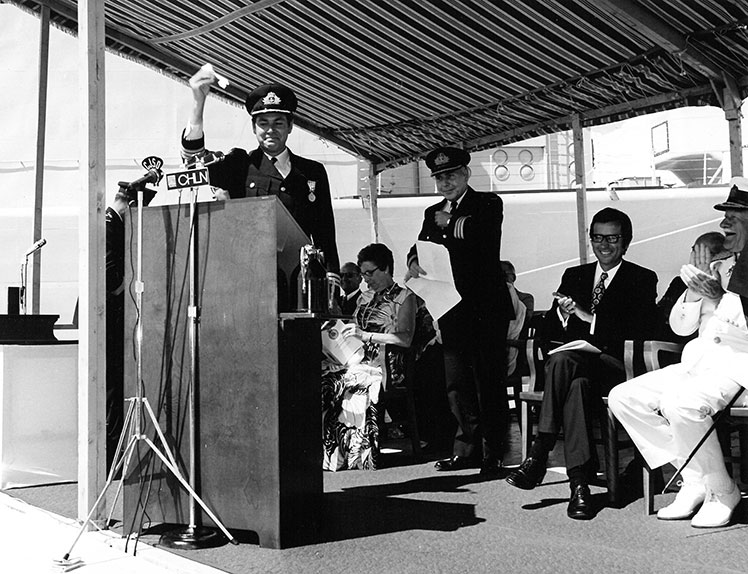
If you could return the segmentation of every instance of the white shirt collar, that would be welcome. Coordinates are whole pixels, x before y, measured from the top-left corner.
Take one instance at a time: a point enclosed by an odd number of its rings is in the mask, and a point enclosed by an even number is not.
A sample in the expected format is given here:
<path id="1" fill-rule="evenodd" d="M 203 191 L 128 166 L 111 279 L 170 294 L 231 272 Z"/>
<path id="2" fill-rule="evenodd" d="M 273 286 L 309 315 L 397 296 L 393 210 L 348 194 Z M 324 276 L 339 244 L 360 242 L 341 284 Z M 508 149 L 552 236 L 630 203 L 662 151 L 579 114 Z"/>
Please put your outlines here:
<path id="1" fill-rule="evenodd" d="M 276 161 L 275 166 L 278 171 L 285 177 L 287 177 L 291 170 L 290 154 L 288 148 L 285 148 L 281 153 L 276 156 Z M 265 154 L 270 160 L 273 156 L 267 154 Z"/>
<path id="2" fill-rule="evenodd" d="M 614 267 L 607 271 L 607 277 L 604 283 L 605 287 L 607 288 L 620 268 L 622 261 Z M 603 272 L 599 262 L 597 262 L 595 271 L 595 275 L 593 283 L 593 289 L 598 283 Z"/>
<path id="3" fill-rule="evenodd" d="M 450 212 L 451 212 L 451 205 L 452 201 L 456 201 L 457 205 L 458 208 L 466 194 L 467 190 L 456 200 L 447 200 L 445 197 L 445 205 L 444 210 Z"/>

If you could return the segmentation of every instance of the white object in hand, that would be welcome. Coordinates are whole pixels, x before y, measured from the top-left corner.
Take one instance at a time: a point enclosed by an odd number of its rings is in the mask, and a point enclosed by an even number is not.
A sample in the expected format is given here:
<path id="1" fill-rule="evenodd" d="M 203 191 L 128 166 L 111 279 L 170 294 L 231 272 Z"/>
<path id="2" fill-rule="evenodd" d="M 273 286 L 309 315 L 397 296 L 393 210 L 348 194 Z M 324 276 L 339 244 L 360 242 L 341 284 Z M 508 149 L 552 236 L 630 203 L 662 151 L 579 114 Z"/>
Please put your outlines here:
<path id="1" fill-rule="evenodd" d="M 329 322 L 323 325 L 321 331 L 323 352 L 329 357 L 340 364 L 348 366 L 360 363 L 365 354 L 363 342 L 357 337 L 345 336 L 345 332 L 356 328 L 353 324 L 344 324 L 341 320 L 337 320 L 333 323 Z"/>
<path id="2" fill-rule="evenodd" d="M 229 84 L 229 80 L 224 76 L 218 74 L 210 63 L 208 63 L 202 66 L 202 70 L 209 72 L 213 74 L 219 86 L 224 90 Z"/>

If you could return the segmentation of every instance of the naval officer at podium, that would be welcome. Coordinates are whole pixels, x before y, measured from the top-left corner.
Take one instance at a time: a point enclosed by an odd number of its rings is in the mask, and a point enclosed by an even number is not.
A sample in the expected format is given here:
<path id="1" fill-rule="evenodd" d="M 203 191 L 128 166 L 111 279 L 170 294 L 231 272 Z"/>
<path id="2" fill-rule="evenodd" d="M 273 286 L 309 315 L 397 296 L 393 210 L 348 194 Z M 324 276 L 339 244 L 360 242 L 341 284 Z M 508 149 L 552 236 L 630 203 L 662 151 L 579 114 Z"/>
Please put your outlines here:
<path id="1" fill-rule="evenodd" d="M 287 139 L 293 128 L 297 99 L 291 88 L 278 84 L 267 84 L 254 89 L 246 99 L 245 106 L 252 119 L 252 127 L 260 147 L 248 153 L 245 149 L 233 148 L 221 161 L 208 165 L 211 185 L 226 191 L 216 194 L 218 199 L 276 195 L 316 246 L 323 251 L 328 272 L 339 273 L 339 260 L 335 234 L 335 227 L 328 176 L 324 167 L 321 163 L 295 155 L 286 146 Z M 189 81 L 193 97 L 193 109 L 188 123 L 182 135 L 182 154 L 186 164 L 205 153 L 205 141 L 203 127 L 203 115 L 206 98 L 212 84 L 218 79 L 211 65 L 205 65 Z"/>

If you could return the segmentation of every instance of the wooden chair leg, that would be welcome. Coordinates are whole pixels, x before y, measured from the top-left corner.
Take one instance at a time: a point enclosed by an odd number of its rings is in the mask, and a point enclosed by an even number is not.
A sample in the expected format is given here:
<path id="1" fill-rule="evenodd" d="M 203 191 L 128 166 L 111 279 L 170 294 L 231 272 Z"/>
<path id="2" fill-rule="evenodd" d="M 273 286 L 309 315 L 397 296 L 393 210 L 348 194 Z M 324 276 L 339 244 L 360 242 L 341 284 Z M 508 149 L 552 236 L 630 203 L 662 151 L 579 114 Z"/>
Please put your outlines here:
<path id="1" fill-rule="evenodd" d="M 532 423 L 530 413 L 530 404 L 526 401 L 521 401 L 521 414 L 520 423 L 522 447 L 522 460 L 524 461 L 528 456 L 530 451 L 532 440 Z"/>
<path id="2" fill-rule="evenodd" d="M 519 398 L 520 394 L 522 391 L 522 377 L 518 377 L 513 380 L 512 388 L 513 396 L 511 400 L 515 401 L 514 402 L 514 411 L 517 417 L 518 423 L 521 429 L 522 419 L 522 410 Z"/>
<path id="3" fill-rule="evenodd" d="M 741 425 L 738 430 L 739 435 L 740 475 L 740 482 L 744 485 L 748 484 L 748 426 Z"/>
<path id="4" fill-rule="evenodd" d="M 617 421 L 612 411 L 606 407 L 605 410 L 605 418 L 601 427 L 605 449 L 605 454 L 606 458 L 605 465 L 606 480 L 608 493 L 608 499 L 611 504 L 617 504 L 620 498 L 619 479 L 619 454 L 617 436 L 618 432 Z"/>
<path id="5" fill-rule="evenodd" d="M 654 514 L 654 495 L 655 497 L 654 480 L 652 470 L 644 460 L 643 463 L 642 471 L 643 489 L 643 494 L 645 506 L 645 515 L 648 516 Z"/>

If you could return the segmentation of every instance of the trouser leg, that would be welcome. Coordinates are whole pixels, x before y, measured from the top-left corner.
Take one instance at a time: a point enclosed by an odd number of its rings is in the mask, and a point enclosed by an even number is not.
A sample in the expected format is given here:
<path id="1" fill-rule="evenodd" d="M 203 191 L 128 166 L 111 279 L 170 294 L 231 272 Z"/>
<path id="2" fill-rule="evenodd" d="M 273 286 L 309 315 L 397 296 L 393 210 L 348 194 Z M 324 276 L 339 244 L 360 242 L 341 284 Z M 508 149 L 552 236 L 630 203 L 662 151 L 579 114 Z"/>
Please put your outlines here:
<path id="1" fill-rule="evenodd" d="M 482 446 L 484 458 L 502 460 L 508 439 L 509 425 L 509 409 L 506 382 L 506 354 L 500 351 L 505 348 L 507 323 L 497 324 L 484 324 L 479 317 L 472 343 L 473 350 L 473 368 L 479 413 L 479 422 L 483 441 Z"/>
<path id="2" fill-rule="evenodd" d="M 660 413 L 660 403 L 663 392 L 672 385 L 680 385 L 686 376 L 680 366 L 676 365 L 642 375 L 618 385 L 611 390 L 608 397 L 608 406 L 627 432 L 650 468 L 657 468 L 673 460 L 673 437 L 672 430 L 668 422 Z"/>
<path id="3" fill-rule="evenodd" d="M 579 466 L 590 458 L 589 437 L 591 433 L 591 418 L 592 414 L 590 390 L 589 371 L 586 358 L 581 353 L 569 352 L 561 352 L 550 356 L 546 363 L 545 374 L 545 386 L 538 426 L 538 432 L 555 436 L 564 427 L 564 445 L 567 467 Z M 571 460 L 567 457 L 571 454 Z"/>
<path id="4" fill-rule="evenodd" d="M 479 427 L 478 401 L 473 380 L 473 374 L 468 351 L 453 345 L 444 345 L 445 381 L 450 408 L 457 422 L 457 428 L 454 441 L 453 450 L 454 455 L 469 457 L 476 456 L 480 454 L 475 452 L 481 437 Z"/>
<path id="5" fill-rule="evenodd" d="M 564 428 L 564 440 L 565 461 L 568 469 L 589 464 L 594 457 L 592 434 L 592 423 L 602 407 L 601 396 L 624 377 L 622 362 L 606 354 L 598 355 L 587 353 L 565 351 L 551 355 L 546 364 L 546 383 L 538 428 L 540 433 L 556 434 L 560 427 Z"/>
<path id="6" fill-rule="evenodd" d="M 741 387 L 731 380 L 712 372 L 708 372 L 689 377 L 680 386 L 672 385 L 663 393 L 660 406 L 663 416 L 669 421 L 673 438 L 673 452 L 676 463 L 682 463 L 702 438 L 709 430 L 713 423 L 713 415 L 724 408 L 729 401 Z M 691 474 L 702 481 L 716 493 L 729 492 L 732 488 L 732 480 L 726 470 L 723 455 L 716 432 L 711 432 L 707 439 L 696 452 L 687 467 L 689 471 L 684 478 Z"/>

